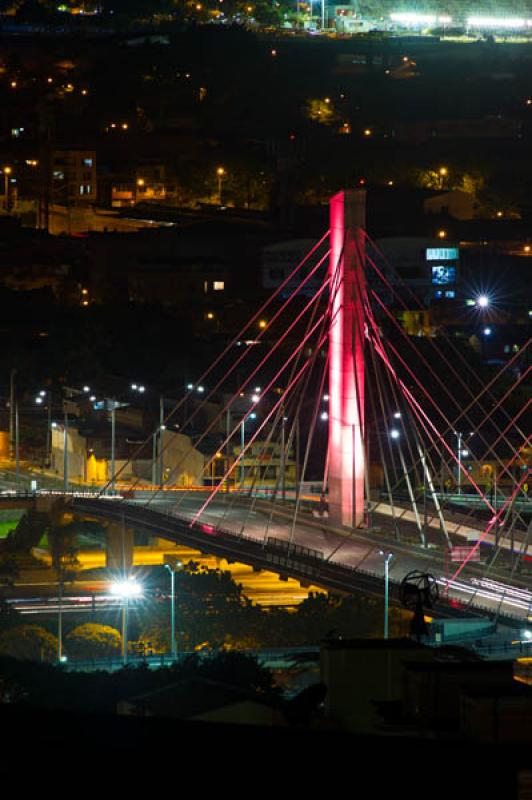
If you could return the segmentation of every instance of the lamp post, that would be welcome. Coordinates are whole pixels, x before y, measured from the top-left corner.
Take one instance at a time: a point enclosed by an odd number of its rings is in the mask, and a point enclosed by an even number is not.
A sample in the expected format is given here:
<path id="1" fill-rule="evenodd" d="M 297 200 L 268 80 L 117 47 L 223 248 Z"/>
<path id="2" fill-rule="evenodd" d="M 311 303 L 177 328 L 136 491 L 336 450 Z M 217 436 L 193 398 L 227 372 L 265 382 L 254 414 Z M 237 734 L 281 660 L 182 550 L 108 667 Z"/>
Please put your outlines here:
<path id="1" fill-rule="evenodd" d="M 462 457 L 466 457 L 469 455 L 469 451 L 463 448 L 463 438 L 464 434 L 455 430 L 455 434 L 457 438 L 457 494 L 460 495 L 462 494 Z M 473 436 L 473 432 L 469 433 L 469 437 Z"/>
<path id="2" fill-rule="evenodd" d="M 163 440 L 164 430 L 166 430 L 164 423 L 164 398 L 162 394 L 159 397 L 159 426 L 155 431 L 152 438 L 152 484 L 162 486 L 164 474 L 163 459 L 164 444 Z M 146 388 L 143 384 L 131 383 L 130 389 L 141 394 L 145 394 Z M 203 387 L 199 387 L 203 392 Z M 159 446 L 157 451 L 157 442 Z"/>
<path id="3" fill-rule="evenodd" d="M 64 416 L 63 439 L 63 460 L 64 482 L 64 489 L 65 495 L 68 491 L 68 415 L 65 402 L 64 404 Z"/>
<path id="4" fill-rule="evenodd" d="M 41 390 L 35 400 L 36 404 L 41 405 L 46 401 L 47 409 L 47 422 L 46 445 L 44 466 L 49 467 L 51 462 L 51 429 L 52 423 L 51 419 L 52 409 L 52 396 L 50 390 Z"/>
<path id="5" fill-rule="evenodd" d="M 122 653 L 123 665 L 126 666 L 128 658 L 128 624 L 129 600 L 142 597 L 142 588 L 140 584 L 136 582 L 132 576 L 130 577 L 112 584 L 110 588 L 111 593 L 122 600 Z"/>
<path id="6" fill-rule="evenodd" d="M 18 369 L 14 368 L 10 370 L 10 406 L 9 429 L 10 458 L 13 459 L 14 455 L 14 441 L 15 419 L 15 376 Z"/>
<path id="7" fill-rule="evenodd" d="M 144 190 L 145 182 L 146 181 L 142 178 L 138 178 L 136 181 L 135 188 L 135 203 L 136 205 L 139 201 L 139 194 L 141 190 Z"/>
<path id="8" fill-rule="evenodd" d="M 383 556 L 384 560 L 385 593 L 384 598 L 385 602 L 384 609 L 384 639 L 388 639 L 389 637 L 389 564 L 393 557 L 393 553 L 382 551 L 384 550 L 379 550 L 379 555 Z"/>
<path id="9" fill-rule="evenodd" d="M 158 485 L 162 487 L 164 480 L 164 464 L 163 460 L 164 446 L 164 430 L 167 428 L 164 424 L 164 399 L 162 395 L 160 395 L 159 402 L 159 457 L 158 480 Z"/>
<path id="10" fill-rule="evenodd" d="M 241 489 L 245 488 L 244 487 L 245 475 L 244 456 L 243 455 L 245 447 L 245 426 L 246 416 L 243 416 L 240 427 L 241 431 L 241 439 L 240 462 L 240 481 Z M 250 419 L 255 419 L 257 413 L 253 412 L 248 415 Z M 254 402 L 258 402 L 258 400 Z"/>
<path id="11" fill-rule="evenodd" d="M 4 197 L 5 209 L 6 213 L 9 213 L 9 179 L 13 169 L 9 166 L 5 166 L 3 169 L 4 175 Z"/>
<path id="12" fill-rule="evenodd" d="M 222 185 L 223 179 L 227 173 L 223 167 L 219 166 L 216 170 L 217 179 L 218 183 L 218 195 L 219 205 L 222 206 Z"/>
<path id="13" fill-rule="evenodd" d="M 174 567 L 169 563 L 165 563 L 164 567 L 169 571 L 171 580 L 171 653 L 172 661 L 175 662 L 177 655 L 175 608 L 175 575 L 179 568 L 183 566 L 181 561 L 176 561 Z"/>
<path id="14" fill-rule="evenodd" d="M 112 398 L 109 402 L 111 403 L 111 492 L 114 496 L 115 490 L 115 473 L 116 437 L 116 401 Z"/>

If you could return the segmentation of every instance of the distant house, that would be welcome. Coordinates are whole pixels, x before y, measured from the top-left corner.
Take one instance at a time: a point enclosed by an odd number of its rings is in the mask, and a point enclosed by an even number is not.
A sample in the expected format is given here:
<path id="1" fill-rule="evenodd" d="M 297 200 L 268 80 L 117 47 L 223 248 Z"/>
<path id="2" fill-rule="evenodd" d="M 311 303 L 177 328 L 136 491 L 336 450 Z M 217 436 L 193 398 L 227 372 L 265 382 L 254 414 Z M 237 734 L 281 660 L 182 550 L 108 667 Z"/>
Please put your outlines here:
<path id="1" fill-rule="evenodd" d="M 424 212 L 428 215 L 446 215 L 455 219 L 464 220 L 470 220 L 477 216 L 479 205 L 473 194 L 457 190 L 438 193 L 424 200 Z"/>

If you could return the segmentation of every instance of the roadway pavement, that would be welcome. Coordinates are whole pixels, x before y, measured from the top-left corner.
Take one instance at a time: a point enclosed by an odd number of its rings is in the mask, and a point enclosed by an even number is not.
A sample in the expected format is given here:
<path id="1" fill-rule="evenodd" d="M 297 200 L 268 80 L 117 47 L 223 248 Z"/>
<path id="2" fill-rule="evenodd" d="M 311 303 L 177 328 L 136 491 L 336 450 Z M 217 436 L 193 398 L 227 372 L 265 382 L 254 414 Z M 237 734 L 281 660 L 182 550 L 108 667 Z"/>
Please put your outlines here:
<path id="1" fill-rule="evenodd" d="M 243 509 L 233 494 L 215 498 L 201 516 L 202 522 L 262 541 L 271 536 L 287 542 L 293 534 L 293 543 L 322 552 L 325 560 L 337 562 L 382 578 L 384 577 L 384 560 L 378 550 L 383 549 L 394 554 L 389 571 L 390 581 L 400 583 L 409 572 L 416 570 L 433 574 L 443 591 L 448 590 L 449 598 L 492 613 L 512 616 L 527 623 L 532 614 L 532 582 L 529 575 L 511 579 L 508 571 L 494 567 L 486 572 L 486 564 L 466 566 L 460 576 L 449 585 L 448 580 L 458 565 L 447 563 L 443 548 L 432 541 L 427 548 L 395 541 L 390 535 L 390 528 L 385 525 L 380 526 L 381 534 L 367 531 L 342 532 L 329 528 L 326 521 L 315 520 L 309 513 L 301 513 L 292 532 L 289 510 L 267 512 L 256 503 L 254 508 Z M 206 499 L 204 494 L 196 495 L 190 493 L 180 496 L 178 502 L 166 496 L 154 498 L 150 505 L 165 512 L 172 511 L 192 519 Z M 402 534 L 409 540 L 419 532 L 413 522 L 404 520 L 401 524 Z M 464 544 L 464 537 L 452 536 L 456 543 Z M 147 498 L 139 498 L 134 502 L 144 504 Z"/>

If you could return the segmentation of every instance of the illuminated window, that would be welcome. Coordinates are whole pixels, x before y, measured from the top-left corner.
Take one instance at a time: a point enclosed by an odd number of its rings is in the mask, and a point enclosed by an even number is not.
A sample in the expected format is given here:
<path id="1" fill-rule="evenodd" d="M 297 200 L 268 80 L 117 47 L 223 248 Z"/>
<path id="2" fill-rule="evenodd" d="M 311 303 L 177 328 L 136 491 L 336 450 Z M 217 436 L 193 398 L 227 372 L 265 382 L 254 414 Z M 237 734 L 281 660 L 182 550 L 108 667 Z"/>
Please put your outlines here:
<path id="1" fill-rule="evenodd" d="M 83 164 L 85 167 L 89 167 L 92 168 L 93 164 L 93 159 L 91 158 L 84 158 L 83 160 Z"/>
<path id="2" fill-rule="evenodd" d="M 445 298 L 450 299 L 454 299 L 456 294 L 454 290 L 447 290 L 449 291 L 445 291 Z"/>
<path id="3" fill-rule="evenodd" d="M 222 291 L 225 289 L 225 285 L 224 281 L 214 281 L 213 284 L 213 290 L 216 291 Z"/>

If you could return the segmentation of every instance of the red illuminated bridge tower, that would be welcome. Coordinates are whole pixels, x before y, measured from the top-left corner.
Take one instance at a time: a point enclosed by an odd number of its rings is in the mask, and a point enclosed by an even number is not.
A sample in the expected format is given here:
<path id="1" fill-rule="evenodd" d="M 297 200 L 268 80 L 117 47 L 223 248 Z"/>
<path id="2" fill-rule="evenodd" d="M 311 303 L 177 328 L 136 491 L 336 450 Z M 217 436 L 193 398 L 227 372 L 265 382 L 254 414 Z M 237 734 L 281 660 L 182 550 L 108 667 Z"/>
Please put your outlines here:
<path id="1" fill-rule="evenodd" d="M 365 286 L 364 261 L 365 193 L 362 189 L 338 192 L 330 201 L 330 227 L 331 247 L 329 271 L 330 278 L 331 316 L 329 339 L 329 442 L 328 464 L 329 515 L 332 522 L 342 526 L 357 527 L 362 523 L 364 514 L 364 309 Z"/>

